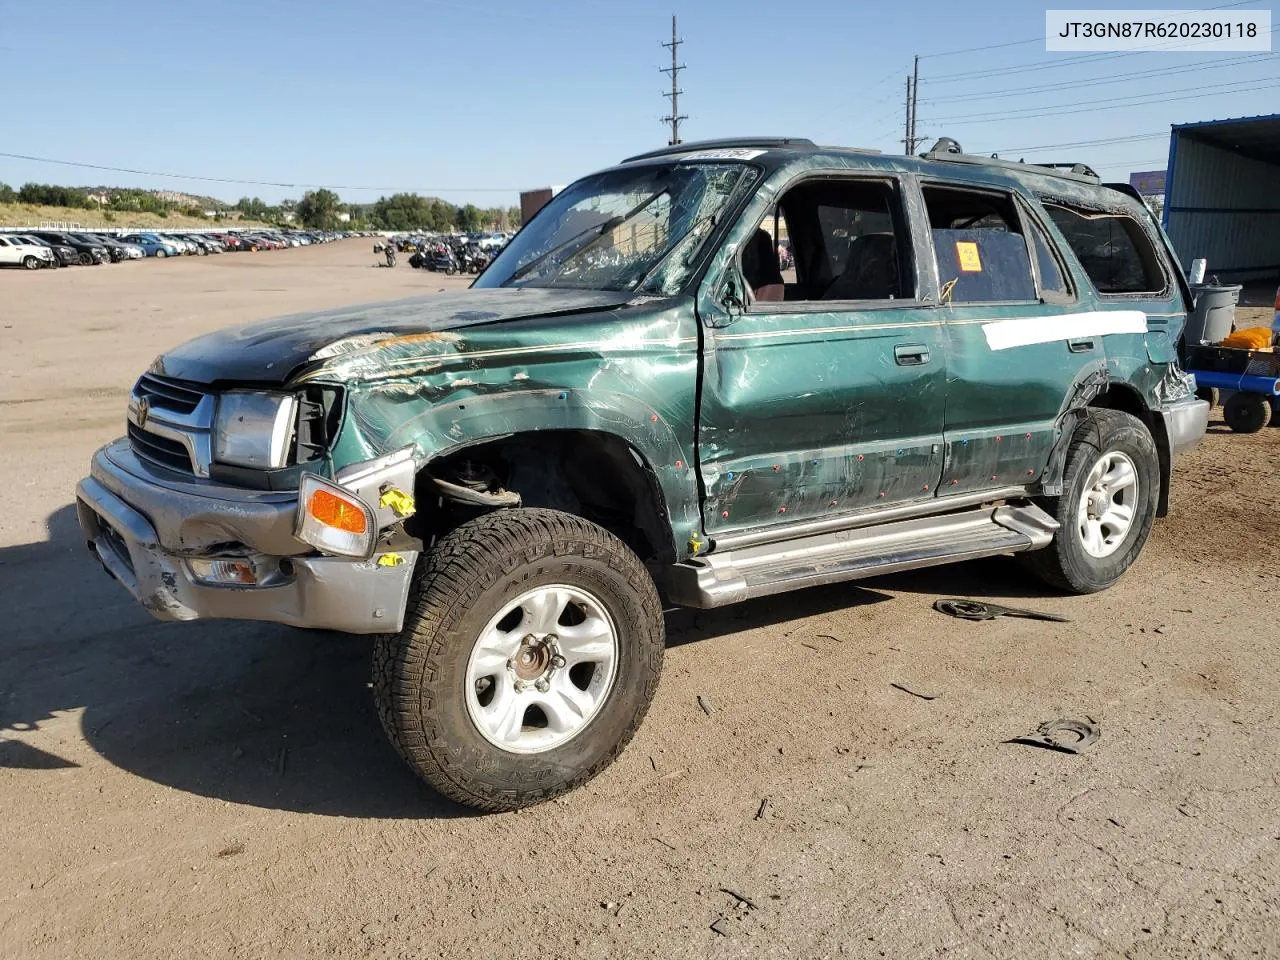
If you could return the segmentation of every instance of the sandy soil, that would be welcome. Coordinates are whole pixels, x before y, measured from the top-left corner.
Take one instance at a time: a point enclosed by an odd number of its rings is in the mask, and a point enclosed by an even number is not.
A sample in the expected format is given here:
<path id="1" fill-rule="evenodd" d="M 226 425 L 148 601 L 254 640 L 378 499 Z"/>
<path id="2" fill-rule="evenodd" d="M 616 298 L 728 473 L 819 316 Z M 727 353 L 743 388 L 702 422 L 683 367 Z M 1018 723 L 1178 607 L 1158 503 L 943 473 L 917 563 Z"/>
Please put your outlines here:
<path id="1" fill-rule="evenodd" d="M 369 700 L 367 642 L 247 623 L 157 624 L 100 571 L 79 541 L 71 501 L 92 449 L 122 432 L 126 391 L 155 353 L 192 334 L 267 314 L 437 290 L 456 283 L 406 268 L 376 269 L 368 240 L 314 249 L 0 276 L 0 802 L 0 956 L 20 958 L 279 957 L 1133 957 L 1280 957 L 1280 657 L 1276 650 L 1280 430 L 1235 437 L 1219 425 L 1177 468 L 1173 507 L 1136 567 L 1115 590 L 1086 599 L 1049 595 L 1001 559 L 805 592 L 709 614 L 673 613 L 666 673 L 648 720 L 622 760 L 582 791 L 522 814 L 480 817 L 441 801 L 413 778 L 385 743 Z M 1005 599 L 1070 616 L 1071 622 L 955 622 L 929 609 L 937 596 Z M 1056 717 L 1094 718 L 1102 739 L 1078 757 L 1004 742 Z"/>

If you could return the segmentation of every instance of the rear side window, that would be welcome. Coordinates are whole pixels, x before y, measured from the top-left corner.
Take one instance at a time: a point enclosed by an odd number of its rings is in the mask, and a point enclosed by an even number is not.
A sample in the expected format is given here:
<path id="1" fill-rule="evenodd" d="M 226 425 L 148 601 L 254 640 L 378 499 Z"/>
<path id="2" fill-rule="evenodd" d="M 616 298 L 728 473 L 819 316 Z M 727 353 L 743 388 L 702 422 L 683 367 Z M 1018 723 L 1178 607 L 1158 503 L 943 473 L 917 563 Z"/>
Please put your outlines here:
<path id="1" fill-rule="evenodd" d="M 1132 294 L 1162 294 L 1166 288 L 1167 281 L 1158 256 L 1151 242 L 1136 220 L 1126 215 L 1094 212 L 1047 203 L 1044 207 L 1061 232 L 1099 293 L 1115 295 Z"/>

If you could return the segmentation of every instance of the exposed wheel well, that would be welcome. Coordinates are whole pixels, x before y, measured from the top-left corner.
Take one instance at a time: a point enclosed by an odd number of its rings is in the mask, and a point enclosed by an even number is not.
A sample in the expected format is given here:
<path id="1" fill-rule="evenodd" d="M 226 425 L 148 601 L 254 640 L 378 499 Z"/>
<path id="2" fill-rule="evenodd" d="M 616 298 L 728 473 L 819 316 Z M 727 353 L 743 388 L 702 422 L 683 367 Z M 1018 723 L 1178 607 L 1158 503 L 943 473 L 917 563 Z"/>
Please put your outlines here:
<path id="1" fill-rule="evenodd" d="M 547 508 L 582 517 L 603 527 L 623 541 L 647 564 L 660 566 L 674 562 L 674 551 L 664 499 L 653 469 L 633 447 L 616 435 L 586 430 L 552 430 L 497 438 L 456 450 L 428 463 L 418 481 L 415 496 L 420 505 L 432 504 L 432 509 L 420 509 L 409 532 L 428 542 L 482 512 L 484 508 L 441 500 L 430 476 L 489 492 L 504 490 L 520 493 L 522 506 Z"/>
<path id="2" fill-rule="evenodd" d="M 1149 409 L 1138 392 L 1129 386 L 1113 383 L 1089 403 L 1090 407 L 1116 410 L 1131 414 L 1145 424 L 1155 444 L 1159 461 L 1161 488 L 1157 501 L 1157 517 L 1167 516 L 1169 505 L 1169 490 L 1172 464 L 1170 446 L 1163 419 Z"/>

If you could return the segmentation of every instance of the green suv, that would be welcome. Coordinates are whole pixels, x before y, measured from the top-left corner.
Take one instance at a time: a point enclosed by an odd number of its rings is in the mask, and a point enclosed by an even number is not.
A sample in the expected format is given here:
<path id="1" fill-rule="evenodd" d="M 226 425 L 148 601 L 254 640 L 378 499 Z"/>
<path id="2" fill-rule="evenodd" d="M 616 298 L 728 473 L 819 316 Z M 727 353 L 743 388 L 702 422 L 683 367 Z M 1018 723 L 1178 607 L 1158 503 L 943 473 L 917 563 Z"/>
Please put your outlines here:
<path id="1" fill-rule="evenodd" d="M 97 451 L 77 494 L 86 539 L 104 567 L 159 619 L 240 618 L 373 635 L 373 691 L 388 735 L 405 761 L 442 793 L 483 811 L 519 808 L 577 787 L 610 763 L 636 730 L 657 688 L 664 647 L 663 601 L 703 609 L 805 587 L 996 554 L 1016 553 L 1053 588 L 1083 593 L 1110 587 L 1135 560 L 1168 501 L 1172 461 L 1204 434 L 1208 411 L 1177 359 L 1190 294 L 1166 238 L 1130 188 L 1103 184 L 1084 167 L 1048 168 L 964 155 L 951 140 L 918 158 L 760 138 L 681 145 L 635 157 L 564 188 L 522 230 L 467 291 L 295 316 L 203 336 L 162 354 L 134 386 L 125 437 Z"/>

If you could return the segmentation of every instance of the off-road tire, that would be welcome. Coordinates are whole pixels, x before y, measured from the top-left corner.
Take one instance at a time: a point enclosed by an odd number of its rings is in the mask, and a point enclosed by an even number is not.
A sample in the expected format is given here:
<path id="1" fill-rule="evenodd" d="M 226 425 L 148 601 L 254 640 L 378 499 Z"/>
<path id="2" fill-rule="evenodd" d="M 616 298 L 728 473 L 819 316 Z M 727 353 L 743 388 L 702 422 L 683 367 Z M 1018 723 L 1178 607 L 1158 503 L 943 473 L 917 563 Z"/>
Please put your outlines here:
<path id="1" fill-rule="evenodd" d="M 1146 426 L 1134 416 L 1120 411 L 1097 409 L 1090 411 L 1075 431 L 1067 452 L 1062 496 L 1037 498 L 1038 505 L 1051 514 L 1060 525 L 1052 543 L 1044 549 L 1017 555 L 1023 565 L 1046 584 L 1067 592 L 1082 594 L 1097 592 L 1110 587 L 1136 561 L 1150 533 L 1158 503 L 1161 479 L 1158 456 L 1152 436 Z M 1133 523 L 1120 547 L 1109 556 L 1098 558 L 1086 553 L 1079 533 L 1078 510 L 1090 471 L 1100 458 L 1110 451 L 1118 451 L 1128 456 L 1136 468 L 1139 488 Z"/>
<path id="2" fill-rule="evenodd" d="M 1232 431 L 1242 433 L 1257 433 L 1270 424 L 1272 412 L 1271 405 L 1268 399 L 1260 394 L 1236 392 L 1223 404 L 1223 420 Z"/>
<path id="3" fill-rule="evenodd" d="M 666 637 L 660 601 L 653 579 L 636 555 L 611 533 L 581 518 L 547 509 L 500 510 L 467 522 L 441 539 L 420 560 L 412 582 L 402 632 L 375 637 L 372 686 L 383 727 L 400 756 L 435 790 L 462 804 L 486 812 L 510 811 L 539 803 L 579 787 L 601 772 L 620 754 L 642 721 L 658 685 Z M 469 715 L 465 697 L 468 659 L 482 628 L 504 603 L 541 584 L 577 585 L 601 600 L 616 624 L 618 639 L 617 672 L 608 696 L 588 725 L 569 741 L 539 754 L 517 754 L 500 749 L 482 736 Z"/>

